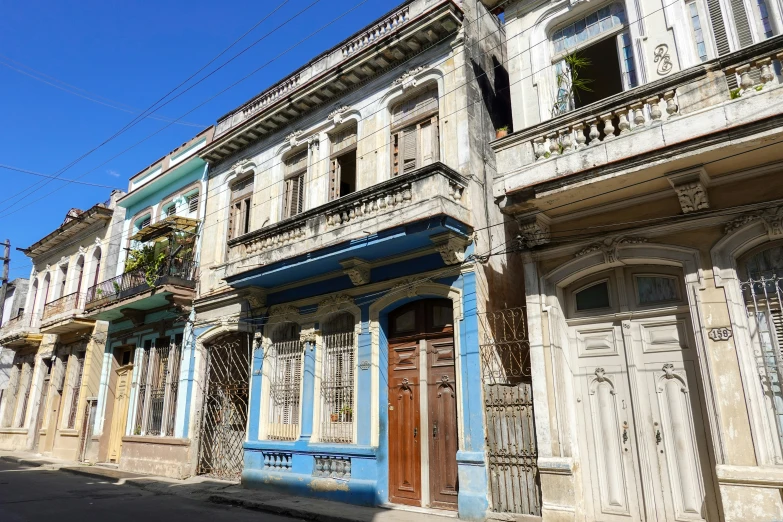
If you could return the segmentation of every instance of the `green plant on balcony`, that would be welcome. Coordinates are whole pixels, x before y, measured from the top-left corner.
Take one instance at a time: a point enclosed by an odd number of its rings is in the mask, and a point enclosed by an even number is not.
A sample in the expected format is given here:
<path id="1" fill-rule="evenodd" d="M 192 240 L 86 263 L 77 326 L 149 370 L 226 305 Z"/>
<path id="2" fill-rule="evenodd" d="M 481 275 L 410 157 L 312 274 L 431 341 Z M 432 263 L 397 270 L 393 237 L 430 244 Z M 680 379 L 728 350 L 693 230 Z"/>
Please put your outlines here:
<path id="1" fill-rule="evenodd" d="M 129 255 L 125 265 L 125 272 L 139 271 L 143 272 L 146 282 L 149 286 L 153 286 L 158 278 L 166 261 L 166 251 L 156 249 L 154 245 L 144 245 L 129 252 Z"/>
<path id="2" fill-rule="evenodd" d="M 579 92 L 592 92 L 590 85 L 594 80 L 581 77 L 584 68 L 591 66 L 591 61 L 587 58 L 581 56 L 574 52 L 565 56 L 562 61 L 557 67 L 556 78 L 556 90 L 555 101 L 551 109 L 552 118 L 568 112 L 571 108 L 572 102 L 574 98 L 579 99 Z"/>

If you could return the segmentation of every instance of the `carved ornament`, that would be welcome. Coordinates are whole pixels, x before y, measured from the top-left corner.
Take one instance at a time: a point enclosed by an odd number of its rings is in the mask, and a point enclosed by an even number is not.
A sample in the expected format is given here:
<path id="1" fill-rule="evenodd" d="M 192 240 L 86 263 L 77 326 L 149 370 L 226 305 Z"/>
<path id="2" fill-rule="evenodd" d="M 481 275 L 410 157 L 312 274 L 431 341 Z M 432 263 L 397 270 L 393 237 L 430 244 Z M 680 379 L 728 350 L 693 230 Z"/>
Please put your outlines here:
<path id="1" fill-rule="evenodd" d="M 366 284 L 370 282 L 371 267 L 368 262 L 358 258 L 351 258 L 340 262 L 341 265 L 344 269 L 344 273 L 349 276 L 354 286 Z"/>
<path id="2" fill-rule="evenodd" d="M 660 44 L 655 48 L 654 55 L 654 61 L 657 65 L 657 72 L 659 76 L 664 76 L 673 70 L 673 65 L 668 50 L 669 49 L 667 44 Z"/>
<path id="3" fill-rule="evenodd" d="M 725 226 L 724 230 L 725 234 L 729 234 L 751 222 L 761 221 L 766 229 L 768 235 L 771 240 L 783 239 L 783 206 L 778 207 L 773 207 L 741 215 L 729 221 Z"/>
<path id="4" fill-rule="evenodd" d="M 451 265 L 463 262 L 465 259 L 465 252 L 467 247 L 470 243 L 470 239 L 457 234 L 457 233 L 450 231 L 430 236 L 430 239 L 441 256 L 445 265 Z"/>
<path id="5" fill-rule="evenodd" d="M 302 135 L 303 131 L 301 130 L 296 130 L 289 134 L 285 137 L 285 141 L 289 142 L 289 143 L 292 148 L 297 146 L 299 144 L 299 140 L 298 138 Z"/>
<path id="6" fill-rule="evenodd" d="M 232 165 L 231 170 L 235 171 L 239 173 L 243 172 L 245 167 L 251 160 L 248 158 L 244 158 L 237 161 L 237 162 Z"/>
<path id="7" fill-rule="evenodd" d="M 256 287 L 249 290 L 245 296 L 251 308 L 254 309 L 264 307 L 266 304 L 267 290 L 263 288 Z"/>
<path id="8" fill-rule="evenodd" d="M 407 278 L 400 281 L 391 288 L 390 294 L 402 294 L 407 297 L 413 297 L 417 296 L 419 287 L 429 281 L 428 279 Z"/>
<path id="9" fill-rule="evenodd" d="M 576 252 L 575 257 L 581 257 L 596 252 L 603 252 L 605 263 L 612 264 L 617 262 L 618 258 L 618 248 L 623 245 L 630 245 L 646 243 L 648 239 L 639 237 L 610 237 L 595 243 L 591 244 Z"/>
<path id="10" fill-rule="evenodd" d="M 335 125 L 339 125 L 343 120 L 343 115 L 350 109 L 348 105 L 344 105 L 338 108 L 337 108 L 330 113 L 329 114 L 327 119 L 332 120 Z"/>
<path id="11" fill-rule="evenodd" d="M 676 193 L 683 213 L 685 214 L 709 208 L 709 202 L 706 190 L 709 184 L 709 179 L 704 168 L 699 167 L 673 172 L 666 175 Z"/>
<path id="12" fill-rule="evenodd" d="M 279 318 L 283 320 L 294 320 L 299 314 L 299 308 L 292 305 L 275 305 L 270 308 L 269 313 L 269 318 Z"/>
<path id="13" fill-rule="evenodd" d="M 408 70 L 405 72 L 398 78 L 393 81 L 393 86 L 402 85 L 403 90 L 413 87 L 417 86 L 417 80 L 415 76 L 428 68 L 428 66 L 422 65 Z"/>
<path id="14" fill-rule="evenodd" d="M 544 245 L 550 242 L 551 236 L 549 224 L 550 220 L 542 214 L 537 214 L 530 216 L 516 216 L 519 228 L 519 240 L 522 247 L 529 248 Z"/>
<path id="15" fill-rule="evenodd" d="M 318 315 L 333 313 L 340 310 L 343 304 L 353 303 L 353 297 L 343 294 L 338 294 L 327 297 L 318 303 Z"/>

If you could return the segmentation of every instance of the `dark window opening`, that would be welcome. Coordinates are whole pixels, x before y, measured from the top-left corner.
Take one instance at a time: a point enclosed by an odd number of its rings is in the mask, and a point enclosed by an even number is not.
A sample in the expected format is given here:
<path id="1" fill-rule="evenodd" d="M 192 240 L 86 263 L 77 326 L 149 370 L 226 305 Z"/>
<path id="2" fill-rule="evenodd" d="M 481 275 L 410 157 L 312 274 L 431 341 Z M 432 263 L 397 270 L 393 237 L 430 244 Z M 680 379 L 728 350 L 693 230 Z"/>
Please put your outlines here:
<path id="1" fill-rule="evenodd" d="M 355 150 L 334 159 L 335 176 L 334 180 L 339 188 L 339 198 L 356 191 L 356 155 Z"/>
<path id="2" fill-rule="evenodd" d="M 608 38 L 578 51 L 578 55 L 590 63 L 579 72 L 581 78 L 592 80 L 588 85 L 591 91 L 578 89 L 574 94 L 574 105 L 577 109 L 619 93 L 623 92 L 622 72 L 618 55 L 616 38 Z"/>

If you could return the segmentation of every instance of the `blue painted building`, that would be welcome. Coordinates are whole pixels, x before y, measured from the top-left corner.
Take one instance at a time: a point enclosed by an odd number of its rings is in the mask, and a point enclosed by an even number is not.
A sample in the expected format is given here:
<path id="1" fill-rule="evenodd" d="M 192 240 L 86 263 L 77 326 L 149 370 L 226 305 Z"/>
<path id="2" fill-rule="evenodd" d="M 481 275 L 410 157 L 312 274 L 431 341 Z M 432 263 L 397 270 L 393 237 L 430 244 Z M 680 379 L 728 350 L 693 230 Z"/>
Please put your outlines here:
<path id="1" fill-rule="evenodd" d="M 202 473 L 220 477 L 241 476 L 242 485 L 366 505 L 393 504 L 458 511 L 461 518 L 482 520 L 490 508 L 478 324 L 495 282 L 486 273 L 503 270 L 487 255 L 504 228 L 493 237 L 485 231 L 503 220 L 484 192 L 493 166 L 484 159 L 494 128 L 491 101 L 477 79 L 469 48 L 494 78 L 491 64 L 503 62 L 493 52 L 499 20 L 475 2 L 410 0 L 219 120 L 213 142 L 198 153 L 210 165 L 206 208 L 210 226 L 204 233 L 195 335 L 207 362 L 198 370 L 209 391 L 194 407 L 202 411 L 199 456 Z M 467 19 L 481 14 L 484 36 Z"/>
<path id="2" fill-rule="evenodd" d="M 183 478 L 195 473 L 189 426 L 193 413 L 189 407 L 194 385 L 193 372 L 196 356 L 192 329 L 194 316 L 192 305 L 196 290 L 200 238 L 203 231 L 204 199 L 207 165 L 196 153 L 211 142 L 214 129 L 210 127 L 130 179 L 128 193 L 117 202 L 125 211 L 125 218 L 112 224 L 111 247 L 117 255 L 109 257 L 105 281 L 95 281 L 87 291 L 85 312 L 92 318 L 106 321 L 110 324 L 103 362 L 95 431 L 100 437 L 99 460 L 116 463 L 124 470 Z"/>

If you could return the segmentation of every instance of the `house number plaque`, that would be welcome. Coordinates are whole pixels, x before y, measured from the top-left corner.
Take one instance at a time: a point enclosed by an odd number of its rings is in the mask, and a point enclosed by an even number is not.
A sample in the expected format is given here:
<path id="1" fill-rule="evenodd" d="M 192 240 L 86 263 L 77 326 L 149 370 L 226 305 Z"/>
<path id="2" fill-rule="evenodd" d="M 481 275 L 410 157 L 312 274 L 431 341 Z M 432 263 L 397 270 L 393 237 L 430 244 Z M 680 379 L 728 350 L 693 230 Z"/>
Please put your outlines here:
<path id="1" fill-rule="evenodd" d="M 731 328 L 725 327 L 719 328 L 714 328 L 709 331 L 708 336 L 714 341 L 726 341 L 730 339 L 733 335 Z"/>
<path id="2" fill-rule="evenodd" d="M 366 360 L 362 360 L 359 364 L 359 368 L 362 370 L 366 370 L 370 369 L 371 366 L 370 361 Z"/>

